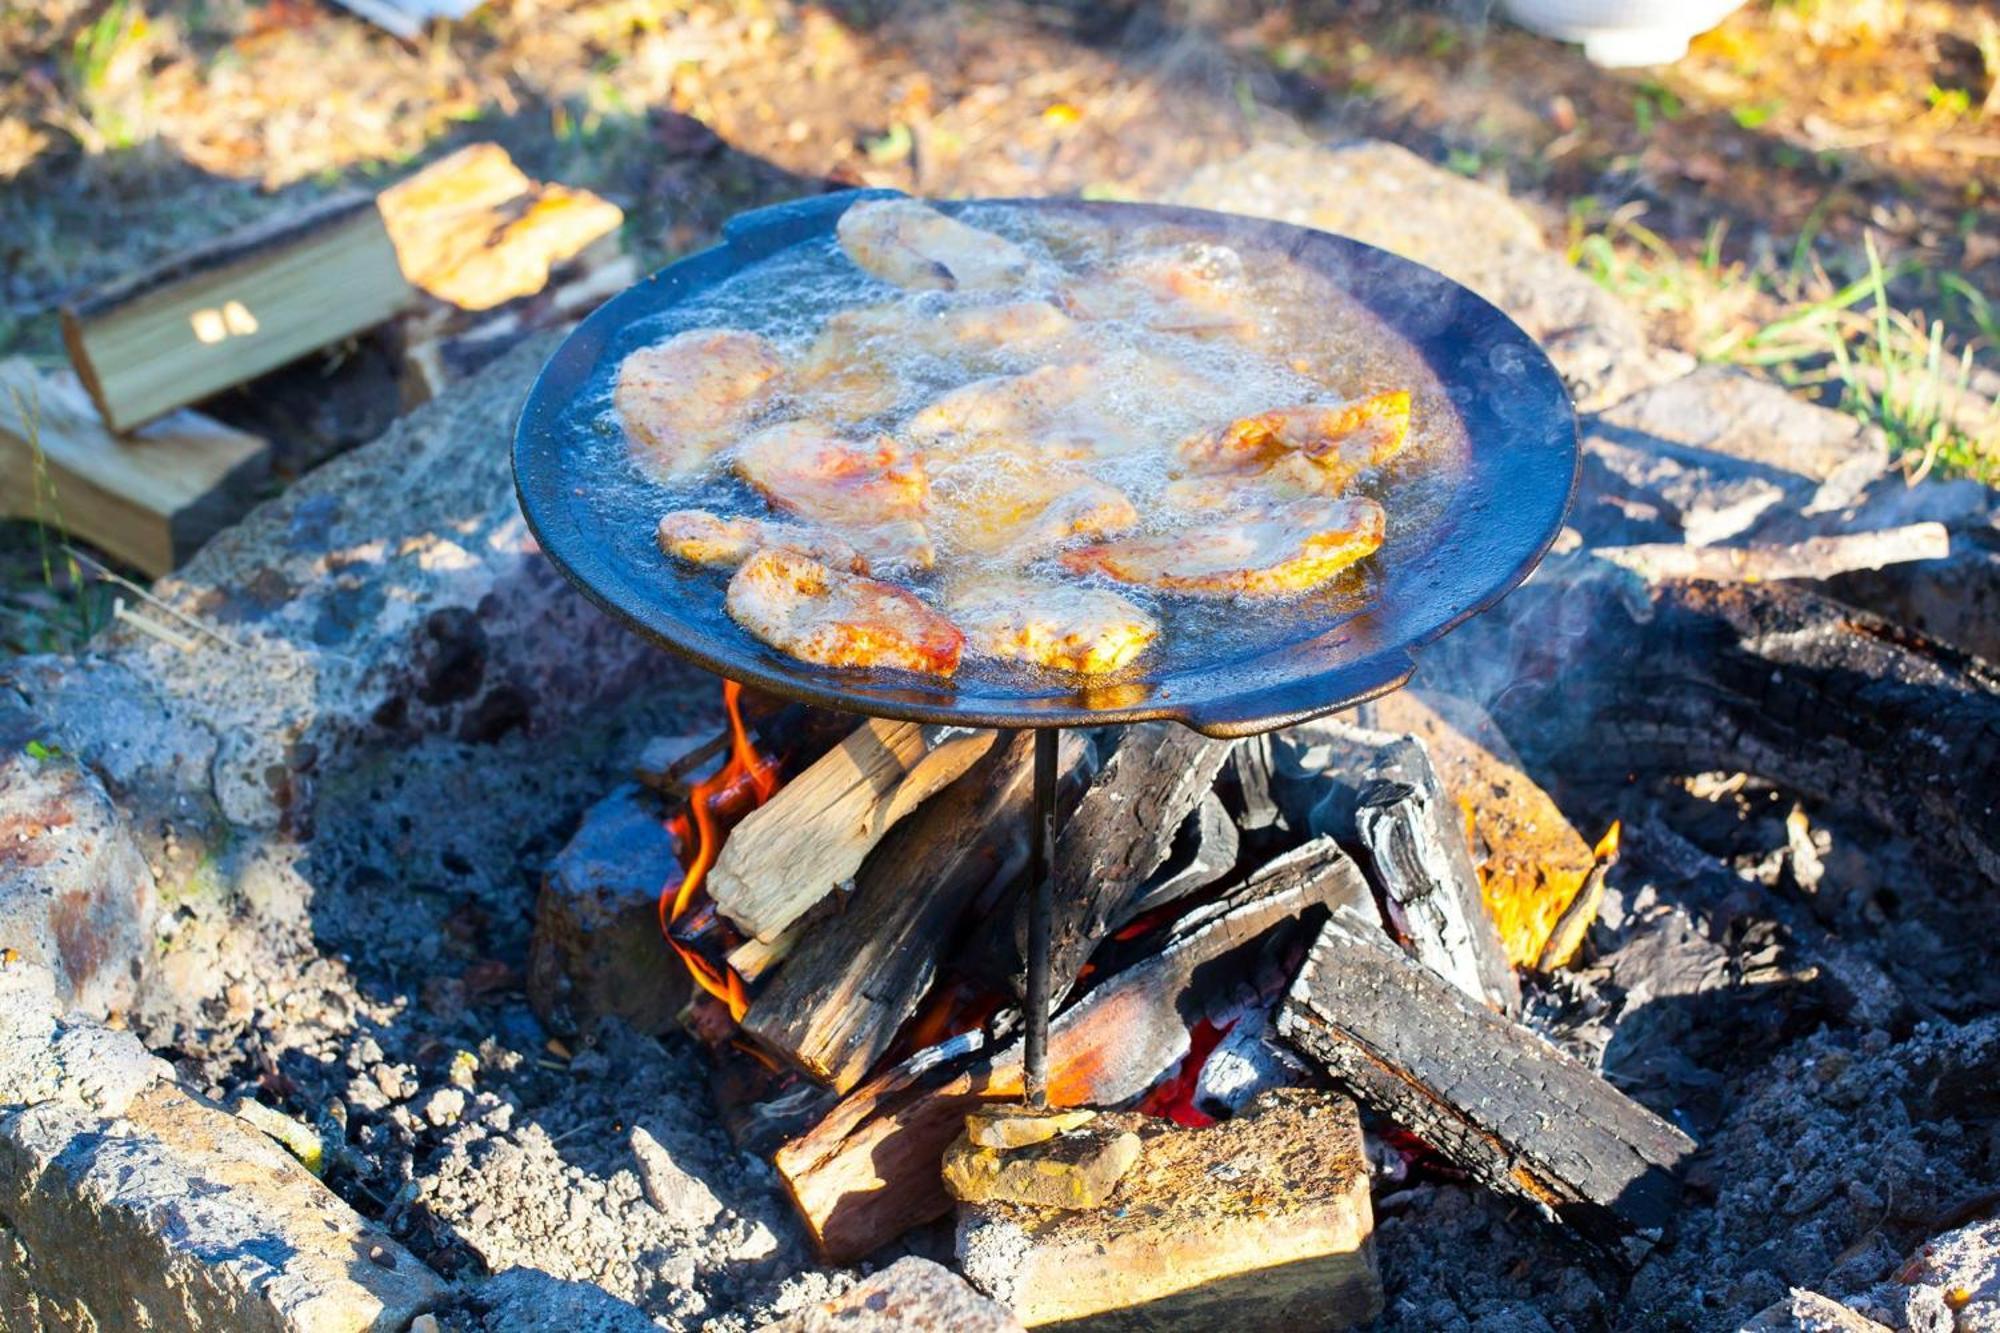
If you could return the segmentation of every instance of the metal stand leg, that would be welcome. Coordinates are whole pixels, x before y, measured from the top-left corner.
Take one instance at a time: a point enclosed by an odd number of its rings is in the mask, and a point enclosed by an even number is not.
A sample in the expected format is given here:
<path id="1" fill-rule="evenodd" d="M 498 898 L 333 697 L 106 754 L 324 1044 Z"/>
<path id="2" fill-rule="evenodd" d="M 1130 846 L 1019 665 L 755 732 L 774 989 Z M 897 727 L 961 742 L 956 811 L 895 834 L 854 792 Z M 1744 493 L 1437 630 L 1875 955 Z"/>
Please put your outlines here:
<path id="1" fill-rule="evenodd" d="M 1057 826 L 1058 756 L 1062 729 L 1050 727 L 1037 730 L 1034 764 L 1034 826 L 1031 831 L 1030 906 L 1028 926 L 1027 991 L 1025 998 L 1025 1044 L 1024 1081 L 1029 1104 L 1040 1109 L 1048 1103 L 1048 1035 L 1051 1001 L 1050 957 L 1053 910 L 1053 865 Z"/>

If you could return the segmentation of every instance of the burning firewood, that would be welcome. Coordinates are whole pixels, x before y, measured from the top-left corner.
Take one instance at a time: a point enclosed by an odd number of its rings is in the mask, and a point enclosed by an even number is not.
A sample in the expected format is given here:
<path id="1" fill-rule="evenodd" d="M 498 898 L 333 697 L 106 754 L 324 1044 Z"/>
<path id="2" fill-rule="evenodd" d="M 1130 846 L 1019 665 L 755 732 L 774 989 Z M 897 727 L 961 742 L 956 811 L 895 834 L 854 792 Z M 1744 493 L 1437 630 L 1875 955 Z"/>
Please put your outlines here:
<path id="1" fill-rule="evenodd" d="M 967 770 L 993 743 L 995 733 L 870 719 L 733 830 L 705 884 L 716 909 L 755 939 L 770 943 L 858 869 L 870 850 L 908 813 Z"/>
<path id="2" fill-rule="evenodd" d="M 1356 827 L 1394 914 L 1396 925 L 1419 960 L 1478 1002 L 1510 1013 L 1519 1008 L 1520 992 L 1492 920 L 1482 902 L 1479 883 L 1465 842 L 1462 817 L 1447 795 L 1421 743 L 1405 736 L 1387 746 L 1370 769 L 1371 780 L 1358 796 Z"/>
<path id="3" fill-rule="evenodd" d="M 1052 996 L 1058 1001 L 1069 993 L 1086 958 L 1149 878 L 1167 861 L 1182 821 L 1198 807 L 1231 751 L 1231 745 L 1172 724 L 1144 724 L 1127 729 L 1115 752 L 1065 824 L 1057 842 L 1054 873 L 1054 926 L 1051 947 Z M 1015 966 L 1026 956 L 1027 902 L 1019 903 L 1014 922 Z M 1017 971 L 1012 978 L 1018 993 L 1025 993 L 1025 974 Z"/>
<path id="4" fill-rule="evenodd" d="M 856 1085 L 919 1006 L 970 898 L 987 886 L 1028 832 L 1033 737 L 1024 732 L 997 748 L 884 840 L 862 867 L 848 911 L 809 930 L 746 1013 L 743 1026 L 762 1044 L 843 1093 Z M 1080 762 L 1085 744 L 1081 736 L 1066 737 L 1069 768 Z"/>
<path id="5" fill-rule="evenodd" d="M 1182 1058 L 1190 1046 L 1184 1014 L 1201 1010 L 1210 987 L 1227 993 L 1239 979 L 1216 963 L 1288 927 L 1344 904 L 1372 915 L 1374 908 L 1361 873 L 1330 839 L 1319 839 L 1270 864 L 1241 886 L 1174 923 L 1164 941 L 1134 964 L 1106 978 L 1055 1020 L 1050 1040 L 1050 1099 L 1057 1106 L 1113 1105 L 1137 1096 Z M 1015 1099 L 1023 1094 L 1019 1043 L 996 1052 L 975 1032 L 927 1049 L 855 1090 L 814 1128 L 779 1151 L 774 1162 L 819 1248 L 836 1263 L 857 1260 L 911 1227 L 943 1215 L 951 1204 L 938 1173 L 944 1150 L 964 1129 L 966 1112 L 982 1103 Z"/>
<path id="6" fill-rule="evenodd" d="M 1463 812 L 1478 866 L 1484 900 L 1498 930 L 1509 962 L 1520 968 L 1536 963 L 1558 918 L 1578 893 L 1596 862 L 1590 845 L 1528 772 L 1494 721 L 1475 705 L 1449 696 L 1406 689 L 1366 705 L 1362 713 L 1368 726 L 1415 735 L 1424 745 L 1446 791 Z"/>
<path id="7" fill-rule="evenodd" d="M 1659 1237 L 1678 1197 L 1673 1173 L 1696 1147 L 1685 1134 L 1626 1097 L 1585 1066 L 1483 1006 L 1338 912 L 1323 929 L 1279 1017 L 1280 1034 L 1323 1065 L 1361 1100 L 1405 1126 L 1491 1187 L 1546 1206 L 1571 1225 L 1633 1259 Z"/>
<path id="8" fill-rule="evenodd" d="M 1215 884 L 1234 871 L 1240 851 L 1240 832 L 1219 797 L 1210 791 L 1184 821 L 1175 838 L 1168 861 L 1134 893 L 1111 924 L 1114 931 L 1141 916 Z"/>

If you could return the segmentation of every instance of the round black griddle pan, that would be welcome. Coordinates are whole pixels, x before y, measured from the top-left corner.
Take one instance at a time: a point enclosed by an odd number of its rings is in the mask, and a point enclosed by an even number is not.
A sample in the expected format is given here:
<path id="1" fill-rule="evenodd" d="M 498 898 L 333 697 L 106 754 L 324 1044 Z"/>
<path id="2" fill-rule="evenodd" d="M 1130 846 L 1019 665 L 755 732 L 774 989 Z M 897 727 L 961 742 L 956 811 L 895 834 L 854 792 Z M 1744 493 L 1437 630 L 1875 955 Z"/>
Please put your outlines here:
<path id="1" fill-rule="evenodd" d="M 1115 226 L 1173 225 L 1244 252 L 1277 251 L 1328 276 L 1430 366 L 1461 418 L 1469 446 L 1464 470 L 1440 519 L 1425 526 L 1425 550 L 1397 554 L 1364 612 L 1335 624 L 1315 624 L 1297 602 L 1244 602 L 1240 614 L 1260 620 L 1239 654 L 1211 652 L 1196 664 L 1177 664 L 1165 653 L 1150 675 L 1146 656 L 1111 684 L 1085 689 L 1052 677 L 937 681 L 899 673 L 828 669 L 794 659 L 756 641 L 726 618 L 715 573 L 679 569 L 653 546 L 651 528 L 592 504 L 596 492 L 573 405 L 638 344 L 633 328 L 787 247 L 826 237 L 851 202 L 894 192 L 853 190 L 747 212 L 725 226 L 722 244 L 670 265 L 606 303 L 569 335 L 535 382 L 518 423 L 513 461 L 520 504 L 543 550 L 586 595 L 654 642 L 721 675 L 791 698 L 850 712 L 923 722 L 1014 728 L 1095 725 L 1167 718 L 1219 737 L 1250 735 L 1352 705 L 1401 686 L 1414 669 L 1414 654 L 1521 583 L 1558 533 L 1575 485 L 1579 450 L 1573 410 L 1554 368 L 1534 341 L 1487 301 L 1422 265 L 1343 237 L 1278 223 L 1185 208 L 1069 200 L 1000 200 L 1014 207 L 1081 213 Z"/>

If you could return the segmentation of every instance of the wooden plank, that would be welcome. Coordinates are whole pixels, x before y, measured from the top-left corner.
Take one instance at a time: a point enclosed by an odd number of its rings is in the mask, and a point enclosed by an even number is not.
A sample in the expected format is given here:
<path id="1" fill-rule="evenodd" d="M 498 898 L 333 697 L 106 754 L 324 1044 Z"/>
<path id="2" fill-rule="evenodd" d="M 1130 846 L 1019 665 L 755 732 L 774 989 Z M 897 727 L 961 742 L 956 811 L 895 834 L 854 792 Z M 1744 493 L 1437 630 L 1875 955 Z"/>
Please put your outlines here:
<path id="1" fill-rule="evenodd" d="M 893 826 L 925 799 L 961 775 L 993 745 L 995 733 L 870 719 L 733 829 L 705 883 L 716 909 L 752 937 L 768 944 L 859 869 L 865 857 Z"/>
<path id="2" fill-rule="evenodd" d="M 857 874 L 857 889 L 845 912 L 806 931 L 744 1017 L 743 1026 L 761 1044 L 843 1093 L 854 1087 L 881 1056 L 928 991 L 961 914 L 1027 837 L 1032 789 L 1032 737 L 1023 731 L 1010 738 L 881 842 Z M 1080 760 L 1085 742 L 1074 736 L 1067 745 L 1069 762 Z"/>
<path id="3" fill-rule="evenodd" d="M 1414 1132 L 1491 1188 L 1547 1206 L 1565 1221 L 1627 1259 L 1637 1259 L 1662 1232 L 1678 1201 L 1674 1172 L 1696 1148 L 1691 1138 L 1619 1092 L 1584 1065 L 1477 1002 L 1396 948 L 1336 913 L 1322 929 L 1279 1016 L 1279 1034 L 1322 1065 L 1356 1097 Z"/>
<path id="4" fill-rule="evenodd" d="M 1477 1002 L 1511 1013 L 1519 1009 L 1520 992 L 1497 931 L 1482 902 L 1480 885 L 1465 842 L 1462 815 L 1448 797 L 1420 742 L 1403 736 L 1384 749 L 1371 768 L 1371 779 L 1357 800 L 1356 826 L 1379 883 L 1391 905 L 1392 924 L 1417 958 Z"/>
<path id="5" fill-rule="evenodd" d="M 20 358 L 0 362 L 0 515 L 56 523 L 77 538 L 154 577 L 170 572 L 212 535 L 248 510 L 269 470 L 269 449 L 264 441 L 189 410 L 178 411 L 125 438 L 109 432 L 76 377 L 65 370 L 44 375 Z M 40 487 L 26 408 L 54 493 L 53 501 Z"/>
<path id="6" fill-rule="evenodd" d="M 1879 569 L 1892 564 L 1947 558 L 1951 553 L 1950 533 L 1942 523 L 1925 522 L 1890 529 L 1816 537 L 1785 544 L 1756 544 L 1738 547 L 1662 543 L 1596 548 L 1591 554 L 1630 570 L 1648 580 L 1687 579 L 1722 582 L 1755 582 L 1784 579 L 1824 579 L 1855 571 Z"/>
<path id="7" fill-rule="evenodd" d="M 1297 922 L 1310 930 L 1327 911 L 1374 913 L 1361 873 L 1330 839 L 1320 839 L 1271 864 L 1216 902 L 1200 906 L 1174 925 L 1164 942 L 1137 963 L 1110 976 L 1056 1018 L 1050 1036 L 1050 1100 L 1055 1105 L 1117 1105 L 1144 1092 L 1188 1052 L 1186 1009 L 1197 1010 L 1210 987 L 1227 996 L 1240 976 L 1213 964 Z M 932 1047 L 860 1086 L 813 1129 L 780 1149 L 773 1162 L 820 1249 L 834 1262 L 856 1261 L 910 1228 L 941 1216 L 952 1207 L 938 1174 L 945 1147 L 962 1131 L 964 1111 L 981 1103 L 1018 1099 L 1022 1094 L 1020 1044 L 993 1052 L 976 1032 Z"/>
<path id="8" fill-rule="evenodd" d="M 375 203 L 365 196 L 345 195 L 291 215 L 236 232 L 88 297 L 61 312 L 65 343 L 84 385 L 109 426 L 122 432 L 377 324 L 407 307 L 413 299 Z"/>

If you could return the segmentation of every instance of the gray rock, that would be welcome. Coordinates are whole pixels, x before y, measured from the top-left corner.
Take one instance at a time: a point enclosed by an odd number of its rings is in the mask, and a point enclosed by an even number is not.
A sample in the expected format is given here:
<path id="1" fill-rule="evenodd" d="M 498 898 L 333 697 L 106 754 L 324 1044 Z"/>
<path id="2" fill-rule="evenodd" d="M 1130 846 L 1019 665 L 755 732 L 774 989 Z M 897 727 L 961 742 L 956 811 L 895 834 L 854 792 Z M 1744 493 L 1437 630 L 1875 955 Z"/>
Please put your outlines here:
<path id="1" fill-rule="evenodd" d="M 1906 1289 L 1905 1315 L 1913 1327 L 1921 1327 L 1920 1318 L 1928 1311 L 1944 1309 L 1944 1329 L 1986 1330 L 2000 1328 L 2000 1218 L 1988 1218 L 1940 1235 L 1925 1243 L 1898 1273 L 1898 1281 L 1885 1285 L 1884 1298 L 1894 1298 L 1896 1286 Z"/>
<path id="2" fill-rule="evenodd" d="M 105 1115 L 120 1115 L 132 1099 L 172 1073 L 169 1065 L 150 1054 L 130 1032 L 110 1030 L 89 1022 L 68 1022 L 58 1017 L 59 1002 L 54 978 L 47 968 L 21 960 L 0 968 L 0 1105 L 15 1106 L 60 1103 Z"/>
<path id="3" fill-rule="evenodd" d="M 443 1284 L 382 1230 L 358 1217 L 281 1150 L 223 1112 L 162 1082 L 133 1099 L 119 1118 L 107 1119 L 55 1100 L 0 1113 L 0 1291 L 25 1293 L 71 1322 L 94 1328 L 150 1328 L 166 1333 L 400 1329 L 442 1294 Z"/>
<path id="4" fill-rule="evenodd" d="M 1793 1288 L 1786 1297 L 1776 1302 L 1742 1327 L 1742 1333 L 1891 1333 L 1885 1326 L 1827 1297 L 1806 1289 Z"/>
<path id="5" fill-rule="evenodd" d="M 835 1299 L 763 1326 L 759 1333 L 1017 1333 L 1023 1326 L 1003 1307 L 975 1291 L 968 1283 L 937 1263 L 913 1256 L 900 1259 Z"/>
<path id="6" fill-rule="evenodd" d="M 33 720 L 8 707 L 0 712 L 0 941 L 26 961 L 49 968 L 60 1003 L 101 1017 L 131 1005 L 150 942 L 158 892 L 153 877 L 126 821 L 98 779 L 69 756 L 30 734 Z"/>
<path id="7" fill-rule="evenodd" d="M 669 1027 L 689 996 L 690 980 L 661 937 L 658 898 L 679 871 L 677 839 L 665 828 L 662 804 L 641 786 L 627 782 L 587 810 L 574 836 L 546 870 L 538 899 L 528 969 L 528 993 L 538 1016 L 554 1031 L 568 1035 L 591 1031 L 607 1016 L 616 1016 L 641 1032 L 660 1032 Z"/>
<path id="8" fill-rule="evenodd" d="M 686 1230 L 703 1231 L 714 1224 L 723 1212 L 724 1206 L 705 1182 L 683 1170 L 660 1143 L 643 1127 L 635 1126 L 631 1133 L 630 1142 L 644 1196 L 649 1204 L 671 1223 Z"/>
<path id="9" fill-rule="evenodd" d="M 1866 430 L 1854 417 L 1806 402 L 1769 381 L 1723 367 L 1705 367 L 1689 375 L 1653 387 L 1599 413 L 1595 426 L 1625 437 L 1639 436 L 1701 462 L 1715 455 L 1820 486 L 1841 481 L 1843 499 L 1860 491 L 1853 479 L 1870 480 L 1887 468 L 1886 445 L 1879 433 Z"/>
<path id="10" fill-rule="evenodd" d="M 484 1311 L 478 1327 L 482 1333 L 656 1333 L 657 1326 L 636 1307 L 587 1282 L 561 1280 L 531 1268 L 515 1268 L 499 1274 L 479 1288 L 475 1299 Z"/>
<path id="11" fill-rule="evenodd" d="M 1341 233 L 1427 264 L 1492 301 L 1543 343 L 1583 409 L 1599 407 L 1691 369 L 1689 357 L 1651 347 L 1637 314 L 1547 248 L 1537 222 L 1503 193 L 1433 165 L 1394 144 L 1371 141 L 1333 147 L 1264 143 L 1228 161 L 1198 170 L 1171 198 L 1178 203 L 1271 218 Z"/>

